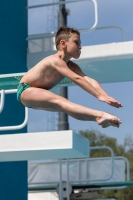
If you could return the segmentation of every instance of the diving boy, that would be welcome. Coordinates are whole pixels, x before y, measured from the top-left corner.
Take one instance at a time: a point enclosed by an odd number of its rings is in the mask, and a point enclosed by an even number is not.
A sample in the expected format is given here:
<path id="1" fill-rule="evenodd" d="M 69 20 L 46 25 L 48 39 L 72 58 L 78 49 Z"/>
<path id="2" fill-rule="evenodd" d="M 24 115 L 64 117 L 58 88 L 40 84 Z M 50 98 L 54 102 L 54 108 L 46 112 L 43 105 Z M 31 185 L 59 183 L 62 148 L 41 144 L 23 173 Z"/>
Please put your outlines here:
<path id="1" fill-rule="evenodd" d="M 55 41 L 57 50 L 57 53 L 53 55 L 47 57 L 42 60 L 27 72 L 22 78 L 19 85 L 17 94 L 17 98 L 24 106 L 33 108 L 34 109 L 38 109 L 50 111 L 63 112 L 79 120 L 95 121 L 104 128 L 105 128 L 111 125 L 117 127 L 121 124 L 121 120 L 115 116 L 101 111 L 95 110 L 73 103 L 61 96 L 56 95 L 49 90 L 57 84 L 66 77 L 72 81 L 84 90 L 89 93 L 95 97 L 99 100 L 117 108 L 122 107 L 121 103 L 111 97 L 105 92 L 97 81 L 85 75 L 81 70 L 79 66 L 70 60 L 72 58 L 78 59 L 81 53 L 81 48 L 80 35 L 79 31 L 73 28 L 67 27 L 60 27 L 56 35 Z"/>

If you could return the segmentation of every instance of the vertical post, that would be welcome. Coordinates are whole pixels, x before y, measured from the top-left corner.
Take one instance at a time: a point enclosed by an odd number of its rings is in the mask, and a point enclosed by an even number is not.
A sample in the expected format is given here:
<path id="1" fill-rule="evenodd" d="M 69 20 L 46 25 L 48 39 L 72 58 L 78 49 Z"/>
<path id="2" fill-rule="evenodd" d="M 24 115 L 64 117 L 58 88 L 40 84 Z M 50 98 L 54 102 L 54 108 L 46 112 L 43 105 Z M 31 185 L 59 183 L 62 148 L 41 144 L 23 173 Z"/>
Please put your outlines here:
<path id="1" fill-rule="evenodd" d="M 63 5 L 59 5 L 58 21 L 58 29 L 61 26 L 63 26 L 67 25 L 67 12 L 65 8 L 65 4 L 61 4 Z M 69 129 L 68 116 L 67 114 L 63 112 L 59 112 L 59 117 L 58 130 L 67 130 Z M 67 87 L 61 87 L 60 90 L 60 95 L 66 98 L 68 98 L 68 91 Z M 65 0 L 58 0 L 60 1 L 64 1 L 65 3 Z"/>
<path id="2" fill-rule="evenodd" d="M 60 172 L 60 178 L 59 191 L 59 200 L 62 200 L 62 160 L 60 158 L 59 162 L 60 166 L 59 168 Z"/>

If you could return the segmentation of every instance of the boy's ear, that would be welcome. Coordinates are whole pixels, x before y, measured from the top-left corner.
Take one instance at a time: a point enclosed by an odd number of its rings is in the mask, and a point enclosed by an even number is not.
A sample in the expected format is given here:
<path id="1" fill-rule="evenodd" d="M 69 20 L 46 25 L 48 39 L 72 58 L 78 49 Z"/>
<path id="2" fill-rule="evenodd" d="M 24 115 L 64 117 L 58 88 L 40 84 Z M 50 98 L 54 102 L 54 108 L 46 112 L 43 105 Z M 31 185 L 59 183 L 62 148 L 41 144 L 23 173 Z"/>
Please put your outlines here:
<path id="1" fill-rule="evenodd" d="M 60 40 L 60 45 L 63 47 L 65 47 L 66 41 L 64 40 Z"/>

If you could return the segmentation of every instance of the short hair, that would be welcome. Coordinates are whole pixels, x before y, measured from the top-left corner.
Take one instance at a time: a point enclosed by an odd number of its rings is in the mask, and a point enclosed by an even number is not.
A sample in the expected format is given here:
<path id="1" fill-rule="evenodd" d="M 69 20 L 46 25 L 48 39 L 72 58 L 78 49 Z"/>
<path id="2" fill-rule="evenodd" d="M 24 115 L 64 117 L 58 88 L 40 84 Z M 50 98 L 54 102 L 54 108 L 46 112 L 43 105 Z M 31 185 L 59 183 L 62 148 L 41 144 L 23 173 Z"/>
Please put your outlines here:
<path id="1" fill-rule="evenodd" d="M 56 34 L 55 41 L 57 51 L 59 48 L 60 40 L 64 39 L 64 40 L 68 41 L 68 40 L 71 36 L 71 35 L 75 33 L 79 35 L 80 37 L 80 32 L 76 29 L 71 27 L 63 26 L 65 27 L 61 26 L 57 32 Z"/>

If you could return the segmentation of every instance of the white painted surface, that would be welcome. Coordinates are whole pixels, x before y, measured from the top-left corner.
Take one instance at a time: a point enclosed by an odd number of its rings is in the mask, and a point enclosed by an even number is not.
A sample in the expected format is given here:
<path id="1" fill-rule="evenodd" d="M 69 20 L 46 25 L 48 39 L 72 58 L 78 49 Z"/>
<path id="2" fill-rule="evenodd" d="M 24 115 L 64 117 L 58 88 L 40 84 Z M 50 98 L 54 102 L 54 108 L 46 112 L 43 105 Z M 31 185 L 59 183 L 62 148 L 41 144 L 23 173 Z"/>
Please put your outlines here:
<path id="1" fill-rule="evenodd" d="M 57 193 L 53 192 L 42 192 L 38 193 L 28 193 L 28 200 L 59 200 Z"/>
<path id="2" fill-rule="evenodd" d="M 89 157 L 89 140 L 86 139 L 70 130 L 68 131 L 63 131 L 45 132 L 16 134 L 2 135 L 0 137 L 0 161 L 12 161 L 31 160 L 38 160 L 51 159 L 72 158 Z"/>

